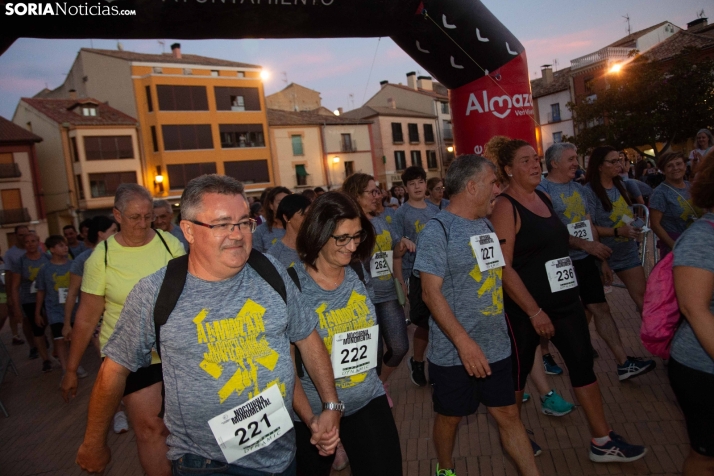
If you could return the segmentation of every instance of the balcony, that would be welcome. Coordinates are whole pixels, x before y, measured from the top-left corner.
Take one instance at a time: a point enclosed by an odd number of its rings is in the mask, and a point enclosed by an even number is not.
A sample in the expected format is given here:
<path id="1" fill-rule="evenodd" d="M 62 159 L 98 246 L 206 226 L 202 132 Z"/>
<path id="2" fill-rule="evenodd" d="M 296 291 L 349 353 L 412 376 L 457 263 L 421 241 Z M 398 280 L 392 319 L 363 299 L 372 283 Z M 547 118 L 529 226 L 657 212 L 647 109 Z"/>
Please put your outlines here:
<path id="1" fill-rule="evenodd" d="M 453 133 L 452 128 L 444 128 L 442 132 L 443 134 L 443 139 L 446 140 L 453 140 Z"/>
<path id="2" fill-rule="evenodd" d="M 628 59 L 634 49 L 625 47 L 605 47 L 593 53 L 571 60 L 571 69 L 574 70 L 603 61 L 614 61 Z"/>
<path id="3" fill-rule="evenodd" d="M 561 122 L 561 117 L 560 113 L 554 114 L 552 112 L 548 112 L 547 115 L 547 123 L 552 123 Z"/>
<path id="4" fill-rule="evenodd" d="M 21 177 L 21 172 L 18 164 L 14 163 L 6 163 L 4 164 L 0 164 L 0 179 L 17 178 Z"/>
<path id="5" fill-rule="evenodd" d="M 0 225 L 6 225 L 20 223 L 25 223 L 31 221 L 30 215 L 27 208 L 22 208 L 18 209 L 10 209 L 0 210 Z"/>
<path id="6" fill-rule="evenodd" d="M 344 140 L 340 142 L 340 152 L 344 153 L 348 153 L 355 152 L 358 150 L 356 141 L 355 140 L 345 141 Z"/>

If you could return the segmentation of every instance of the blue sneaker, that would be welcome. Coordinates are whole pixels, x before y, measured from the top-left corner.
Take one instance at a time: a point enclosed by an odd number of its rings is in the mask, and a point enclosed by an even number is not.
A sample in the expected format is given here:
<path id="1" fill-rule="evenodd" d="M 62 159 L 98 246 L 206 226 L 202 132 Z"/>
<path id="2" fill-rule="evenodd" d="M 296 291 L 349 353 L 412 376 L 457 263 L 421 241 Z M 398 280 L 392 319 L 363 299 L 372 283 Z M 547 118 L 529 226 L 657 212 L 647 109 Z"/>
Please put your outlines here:
<path id="1" fill-rule="evenodd" d="M 522 403 L 526 403 L 530 398 L 530 394 L 524 392 L 522 399 Z"/>
<path id="2" fill-rule="evenodd" d="M 529 440 L 533 451 L 534 457 L 535 457 L 539 456 L 542 452 L 542 450 L 540 446 L 534 441 L 530 437 L 535 435 L 534 434 L 532 430 L 530 430 L 526 429 L 527 434 L 529 435 Z"/>
<path id="3" fill-rule="evenodd" d="M 596 445 L 591 440 L 589 459 L 594 462 L 600 463 L 615 462 L 632 462 L 644 457 L 648 450 L 643 446 L 633 445 L 626 442 L 622 437 L 612 431 L 609 433 L 610 441 L 601 446 Z"/>
<path id="4" fill-rule="evenodd" d="M 545 373 L 549 375 L 562 375 L 563 371 L 555 362 L 551 354 L 547 354 L 543 355 L 543 362 L 545 369 Z"/>
<path id="5" fill-rule="evenodd" d="M 554 416 L 563 416 L 569 413 L 574 409 L 575 405 L 564 400 L 555 390 L 552 390 L 544 396 L 540 397 L 542 406 L 542 414 Z"/>
<path id="6" fill-rule="evenodd" d="M 656 367 L 656 363 L 652 360 L 644 360 L 640 358 L 628 356 L 626 362 L 622 365 L 617 365 L 618 373 L 618 377 L 620 381 L 642 375 L 652 370 Z"/>

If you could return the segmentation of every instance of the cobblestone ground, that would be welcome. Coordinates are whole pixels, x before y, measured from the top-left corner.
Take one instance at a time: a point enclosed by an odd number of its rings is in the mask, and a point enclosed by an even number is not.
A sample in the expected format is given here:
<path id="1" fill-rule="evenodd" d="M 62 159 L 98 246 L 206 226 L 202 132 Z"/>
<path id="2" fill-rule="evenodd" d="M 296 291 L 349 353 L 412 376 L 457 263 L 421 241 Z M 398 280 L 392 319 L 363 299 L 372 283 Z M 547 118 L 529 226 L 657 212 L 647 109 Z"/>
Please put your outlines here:
<path id="1" fill-rule="evenodd" d="M 562 418 L 547 417 L 541 413 L 537 397 L 524 405 L 523 419 L 526 427 L 532 430 L 544 453 L 535 460 L 543 475 L 624 474 L 652 475 L 679 474 L 688 448 L 685 427 L 661 361 L 657 359 L 658 369 L 639 378 L 621 383 L 617 380 L 615 358 L 591 327 L 594 344 L 601 357 L 594 362 L 605 404 L 606 415 L 614 430 L 632 442 L 645 444 L 650 449 L 645 458 L 635 463 L 595 465 L 588 460 L 589 431 L 581 408 Z M 0 412 L 0 476 L 82 474 L 73 462 L 86 425 L 86 411 L 92 384 L 99 366 L 99 360 L 94 350 L 87 351 L 82 364 L 91 374 L 81 382 L 77 397 L 70 405 L 62 402 L 58 389 L 61 373 L 59 369 L 47 374 L 41 374 L 39 360 L 27 361 L 27 347 L 11 347 L 7 326 L 0 337 L 10 351 L 19 371 L 18 377 L 9 370 L 0 388 L 0 398 L 10 415 L 7 419 Z M 431 438 L 433 418 L 429 389 L 415 387 L 409 379 L 406 366 L 402 365 L 394 374 L 391 383 L 391 395 L 395 404 L 393 411 L 400 435 L 405 476 L 426 476 L 435 474 L 436 458 Z M 517 475 L 514 466 L 503 453 L 495 423 L 482 408 L 479 413 L 464 420 L 460 426 L 455 448 L 456 469 L 459 476 Z M 639 340 L 639 317 L 625 290 L 613 287 L 613 292 L 607 295 L 628 355 L 646 356 Z M 105 475 L 142 475 L 132 431 L 122 435 L 109 434 L 113 460 Z M 571 401 L 576 401 L 566 376 L 548 377 L 559 393 Z M 349 468 L 332 476 L 350 476 Z M 534 395 L 533 387 L 525 389 Z"/>

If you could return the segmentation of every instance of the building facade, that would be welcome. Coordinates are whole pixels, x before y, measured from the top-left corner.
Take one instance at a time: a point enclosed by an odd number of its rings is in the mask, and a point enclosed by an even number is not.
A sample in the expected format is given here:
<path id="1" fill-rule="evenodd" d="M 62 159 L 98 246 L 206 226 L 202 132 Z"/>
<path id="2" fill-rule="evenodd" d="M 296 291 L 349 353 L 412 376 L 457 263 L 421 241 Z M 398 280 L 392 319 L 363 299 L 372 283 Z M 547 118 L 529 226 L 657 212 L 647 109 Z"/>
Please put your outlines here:
<path id="1" fill-rule="evenodd" d="M 15 244 L 15 227 L 19 225 L 26 225 L 36 233 L 43 241 L 49 234 L 45 214 L 43 197 L 36 151 L 36 145 L 44 141 L 41 137 L 28 130 L 0 117 L 0 246 L 2 253 Z"/>
<path id="2" fill-rule="evenodd" d="M 294 83 L 291 83 L 279 92 L 266 96 L 266 103 L 268 108 L 272 109 L 295 112 L 300 111 L 313 111 L 321 107 L 321 98 L 319 92 Z"/>
<path id="3" fill-rule="evenodd" d="M 570 68 L 566 68 L 553 72 L 551 65 L 543 65 L 541 78 L 531 81 L 531 87 L 536 117 L 538 121 L 537 129 L 538 153 L 541 157 L 551 145 L 558 142 L 562 142 L 564 138 L 574 136 L 572 114 L 567 105 L 570 101 Z"/>
<path id="4" fill-rule="evenodd" d="M 22 98 L 16 110 L 13 122 L 30 127 L 44 138 L 43 142 L 37 146 L 37 158 L 43 186 L 49 230 L 53 234 L 61 234 L 62 227 L 69 224 L 77 225 L 82 219 L 96 215 L 111 213 L 116 190 L 120 183 L 133 183 L 144 184 L 137 120 L 95 99 L 89 98 L 58 99 Z"/>

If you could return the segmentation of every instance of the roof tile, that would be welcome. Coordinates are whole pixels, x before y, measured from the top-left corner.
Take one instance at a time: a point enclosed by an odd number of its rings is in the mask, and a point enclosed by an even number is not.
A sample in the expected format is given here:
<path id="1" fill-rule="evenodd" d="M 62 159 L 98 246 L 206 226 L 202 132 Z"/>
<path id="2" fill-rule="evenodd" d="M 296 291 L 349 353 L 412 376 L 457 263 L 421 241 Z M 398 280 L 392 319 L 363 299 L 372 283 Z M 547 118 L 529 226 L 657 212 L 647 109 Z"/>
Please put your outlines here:
<path id="1" fill-rule="evenodd" d="M 140 53 L 129 51 L 82 48 L 81 51 L 98 54 L 135 62 L 164 63 L 170 63 L 192 65 L 221 66 L 227 67 L 250 68 L 263 68 L 259 65 L 255 65 L 190 54 L 182 54 L 180 59 L 175 57 L 171 53 L 157 54 Z"/>
<path id="2" fill-rule="evenodd" d="M 4 143 L 19 142 L 40 142 L 44 139 L 0 116 L 0 144 Z"/>
<path id="3" fill-rule="evenodd" d="M 320 114 L 310 111 L 286 111 L 274 109 L 267 109 L 268 122 L 270 126 L 301 125 L 331 125 L 370 124 L 373 122 L 359 118 Z"/>
<path id="4" fill-rule="evenodd" d="M 21 100 L 59 124 L 66 122 L 74 126 L 85 125 L 128 125 L 135 126 L 138 121 L 130 116 L 99 101 L 91 98 L 69 99 L 27 98 L 21 98 Z M 98 106 L 98 116 L 84 116 L 71 109 L 82 104 L 93 104 Z"/>
<path id="5" fill-rule="evenodd" d="M 545 84 L 543 78 L 536 79 L 531 81 L 532 97 L 536 98 L 544 96 L 569 89 L 569 80 L 571 67 L 567 67 L 553 73 L 553 81 L 549 84 Z"/>

